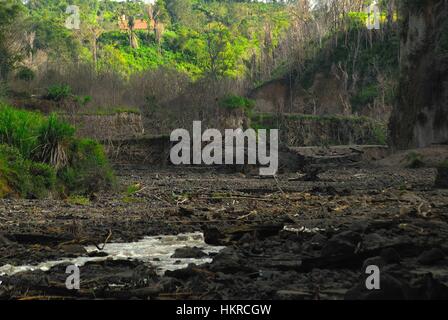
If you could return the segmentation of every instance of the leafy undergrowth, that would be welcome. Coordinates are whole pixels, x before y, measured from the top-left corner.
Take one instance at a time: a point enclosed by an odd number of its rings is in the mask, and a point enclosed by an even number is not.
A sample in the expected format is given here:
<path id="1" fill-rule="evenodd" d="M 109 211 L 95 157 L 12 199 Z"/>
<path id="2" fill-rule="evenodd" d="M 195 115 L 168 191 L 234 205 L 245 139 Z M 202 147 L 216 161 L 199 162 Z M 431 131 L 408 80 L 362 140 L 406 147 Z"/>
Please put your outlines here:
<path id="1" fill-rule="evenodd" d="M 78 139 L 74 137 L 74 128 L 62 121 L 54 114 L 46 117 L 38 113 L 15 109 L 0 103 L 0 198 L 13 197 L 42 198 L 52 196 L 87 195 L 97 191 L 111 188 L 114 184 L 114 176 L 102 147 L 98 142 L 87 139 Z"/>

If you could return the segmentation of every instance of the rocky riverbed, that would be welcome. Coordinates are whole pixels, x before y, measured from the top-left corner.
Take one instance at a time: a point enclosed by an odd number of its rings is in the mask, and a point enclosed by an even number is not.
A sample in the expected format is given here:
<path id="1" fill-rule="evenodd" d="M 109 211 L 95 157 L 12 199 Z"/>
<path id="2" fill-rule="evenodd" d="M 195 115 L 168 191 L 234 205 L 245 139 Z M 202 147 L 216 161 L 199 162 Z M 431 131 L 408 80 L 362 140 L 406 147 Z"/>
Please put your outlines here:
<path id="1" fill-rule="evenodd" d="M 0 201 L 0 299 L 91 299 L 95 298 L 184 299 L 323 299 L 416 298 L 423 299 L 448 298 L 448 190 L 433 188 L 436 170 L 427 168 L 415 169 L 384 167 L 333 168 L 319 174 L 317 181 L 307 181 L 295 173 L 283 173 L 276 179 L 268 179 L 248 174 L 222 172 L 211 168 L 179 168 L 153 169 L 121 166 L 117 169 L 120 189 L 113 192 L 93 195 L 88 201 L 40 200 L 6 199 Z M 196 233 L 198 242 L 182 244 L 185 238 L 176 238 L 167 272 L 157 254 L 151 251 L 141 260 L 130 255 L 112 256 L 113 247 L 119 244 L 142 241 L 145 237 Z M 68 290 L 65 285 L 67 264 L 81 257 L 90 258 L 80 268 L 80 290 Z M 381 290 L 367 290 L 365 286 L 367 265 L 377 265 L 381 273 Z M 8 273 L 12 266 L 33 266 L 66 259 L 51 268 Z M 123 191 L 130 185 L 135 186 L 133 193 Z"/>

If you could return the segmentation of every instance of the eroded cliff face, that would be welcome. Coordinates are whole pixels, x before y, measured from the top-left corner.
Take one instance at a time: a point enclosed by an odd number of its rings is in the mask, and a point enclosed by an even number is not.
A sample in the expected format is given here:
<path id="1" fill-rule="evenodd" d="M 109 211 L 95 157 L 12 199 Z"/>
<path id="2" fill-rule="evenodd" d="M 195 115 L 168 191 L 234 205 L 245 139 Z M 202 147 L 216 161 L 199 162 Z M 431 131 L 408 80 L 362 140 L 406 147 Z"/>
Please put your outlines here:
<path id="1" fill-rule="evenodd" d="M 395 148 L 401 149 L 426 146 L 448 142 L 448 0 L 426 0 L 424 1 L 403 1 L 401 11 L 403 22 L 401 38 L 400 69 L 401 76 L 398 100 L 393 112 L 389 126 L 391 143 Z"/>
<path id="2" fill-rule="evenodd" d="M 311 87 L 307 90 L 302 87 L 299 83 L 291 82 L 287 78 L 273 80 L 251 91 L 248 98 L 255 100 L 255 110 L 258 112 L 275 113 L 293 113 L 323 115 L 347 115 L 351 112 L 347 106 L 349 98 L 346 91 L 343 88 L 343 83 L 332 73 L 327 74 L 319 72 L 314 75 Z"/>

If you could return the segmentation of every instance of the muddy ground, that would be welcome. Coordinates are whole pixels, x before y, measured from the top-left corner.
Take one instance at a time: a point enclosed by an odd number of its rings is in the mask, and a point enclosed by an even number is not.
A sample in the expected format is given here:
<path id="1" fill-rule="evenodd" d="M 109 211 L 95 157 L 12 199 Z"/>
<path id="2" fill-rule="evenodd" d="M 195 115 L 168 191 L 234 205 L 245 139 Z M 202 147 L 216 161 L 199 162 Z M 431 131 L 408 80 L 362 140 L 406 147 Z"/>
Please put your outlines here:
<path id="1" fill-rule="evenodd" d="M 26 200 L 12 199 L 0 200 L 0 266 L 33 264 L 65 257 L 88 256 L 83 246 L 95 244 L 100 247 L 111 242 L 136 241 L 144 236 L 202 231 L 207 243 L 227 247 L 213 257 L 212 263 L 169 272 L 161 277 L 150 263 L 125 260 L 90 262 L 81 268 L 81 290 L 66 290 L 65 264 L 59 265 L 47 271 L 22 272 L 9 276 L 0 276 L 0 299 L 91 299 L 95 298 L 188 299 L 365 299 L 373 298 L 418 299 L 448 298 L 448 190 L 433 188 L 436 171 L 428 168 L 410 169 L 369 166 L 355 168 L 334 168 L 319 174 L 319 181 L 304 181 L 295 173 L 280 174 L 277 180 L 247 174 L 223 172 L 208 168 L 176 168 L 154 169 L 121 166 L 117 170 L 121 190 L 94 195 L 89 203 L 75 204 L 62 200 Z M 365 289 L 366 265 L 378 265 L 381 272 L 381 290 Z M 130 194 L 123 191 L 125 186 L 138 183 L 138 192 Z M 197 249 L 185 249 L 183 257 L 199 254 Z"/>

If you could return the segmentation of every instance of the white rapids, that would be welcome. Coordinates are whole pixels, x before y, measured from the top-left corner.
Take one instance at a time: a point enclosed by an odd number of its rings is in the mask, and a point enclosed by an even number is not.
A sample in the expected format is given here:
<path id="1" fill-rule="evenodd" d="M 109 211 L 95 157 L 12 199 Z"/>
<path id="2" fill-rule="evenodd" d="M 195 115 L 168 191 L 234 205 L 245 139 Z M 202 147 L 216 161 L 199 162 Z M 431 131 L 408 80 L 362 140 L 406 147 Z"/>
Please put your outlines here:
<path id="1" fill-rule="evenodd" d="M 0 276 L 10 276 L 20 272 L 41 270 L 46 272 L 56 265 L 65 264 L 69 264 L 76 265 L 81 267 L 88 262 L 101 261 L 110 259 L 115 260 L 138 260 L 153 265 L 159 275 L 163 275 L 167 270 L 173 270 L 185 268 L 191 263 L 198 265 L 211 262 L 212 258 L 209 255 L 202 258 L 171 258 L 176 249 L 186 247 L 198 247 L 208 255 L 221 251 L 225 247 L 217 246 L 210 246 L 204 242 L 204 237 L 201 232 L 172 235 L 148 236 L 137 242 L 121 243 L 107 243 L 103 251 L 108 255 L 103 257 L 88 257 L 66 258 L 50 261 L 43 262 L 36 265 L 29 265 L 15 266 L 8 264 L 0 267 Z M 99 251 L 95 246 L 84 247 L 89 253 Z"/>

